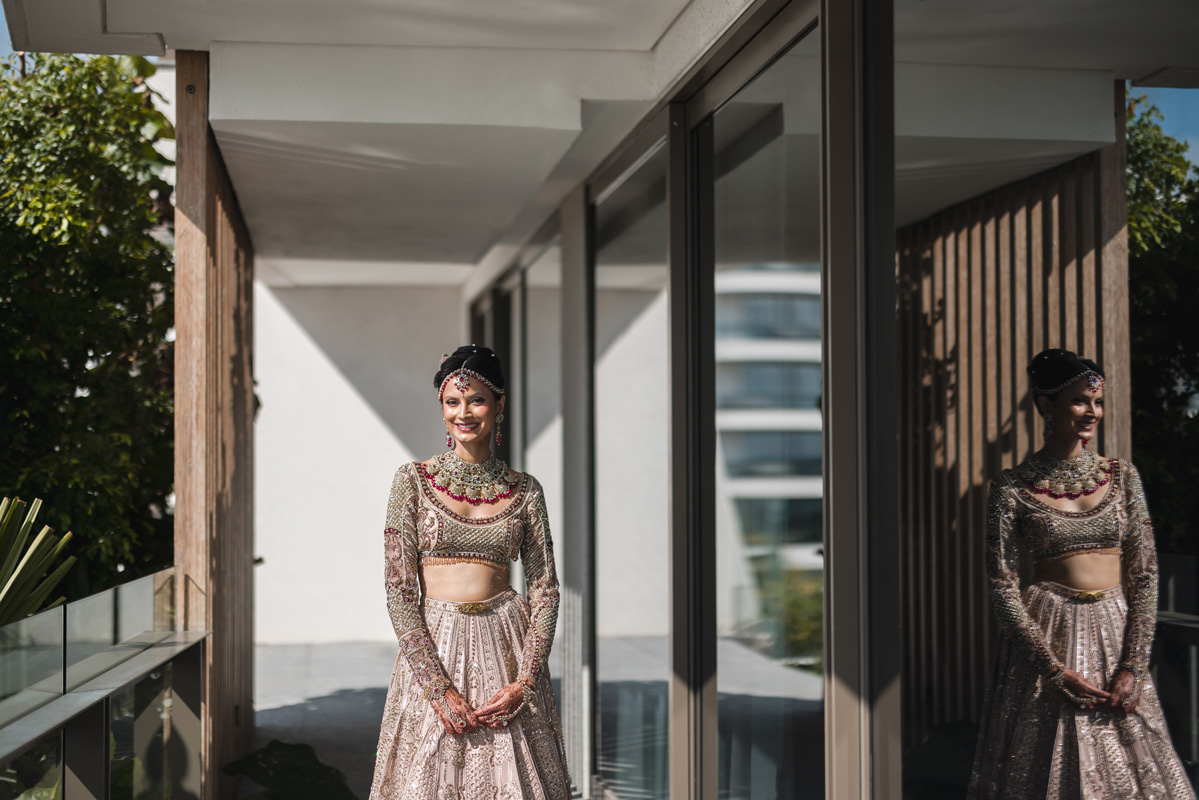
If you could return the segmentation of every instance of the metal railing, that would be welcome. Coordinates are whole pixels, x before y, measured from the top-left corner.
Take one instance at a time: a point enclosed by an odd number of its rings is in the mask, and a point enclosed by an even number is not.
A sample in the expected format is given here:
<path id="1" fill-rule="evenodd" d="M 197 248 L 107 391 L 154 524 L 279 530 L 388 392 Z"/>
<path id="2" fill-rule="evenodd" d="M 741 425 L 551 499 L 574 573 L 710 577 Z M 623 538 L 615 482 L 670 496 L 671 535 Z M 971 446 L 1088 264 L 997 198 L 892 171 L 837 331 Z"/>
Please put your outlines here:
<path id="1" fill-rule="evenodd" d="M 36 800 L 54 798 L 78 800 L 165 798 L 185 799 L 200 797 L 202 672 L 207 631 L 175 631 L 174 619 L 175 570 L 169 569 L 0 627 L 0 800 Z"/>

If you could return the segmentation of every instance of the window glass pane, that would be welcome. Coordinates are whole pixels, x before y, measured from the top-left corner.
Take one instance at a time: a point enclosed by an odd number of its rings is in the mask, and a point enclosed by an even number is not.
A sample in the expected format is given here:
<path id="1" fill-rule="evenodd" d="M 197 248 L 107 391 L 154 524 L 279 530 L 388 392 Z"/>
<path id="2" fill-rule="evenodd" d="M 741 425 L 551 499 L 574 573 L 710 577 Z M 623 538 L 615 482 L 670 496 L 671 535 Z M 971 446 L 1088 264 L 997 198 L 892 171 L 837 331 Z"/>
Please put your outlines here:
<path id="1" fill-rule="evenodd" d="M 821 472 L 821 455 L 822 439 L 819 431 L 770 430 L 766 431 L 723 431 L 721 436 L 726 474 L 731 477 L 773 477 L 793 475 L 819 476 Z"/>
<path id="2" fill-rule="evenodd" d="M 793 361 L 731 361 L 718 363 L 716 377 L 717 407 L 730 409 L 749 408 L 818 408 L 821 389 L 820 363 Z"/>
<path id="3" fill-rule="evenodd" d="M 731 293 L 716 295 L 716 334 L 718 338 L 785 339 L 820 338 L 820 301 L 818 296 L 795 294 Z"/>
<path id="4" fill-rule="evenodd" d="M 524 370 L 520 378 L 524 400 L 519 419 L 523 468 L 539 480 L 545 494 L 554 544 L 558 576 L 562 578 L 565 554 L 569 544 L 563 525 L 563 422 L 561 405 L 561 247 L 555 242 L 525 272 L 524 305 Z M 549 665 L 559 699 L 563 649 L 558 641 L 550 652 Z M 558 632 L 560 638 L 563 626 L 559 623 Z"/>
<path id="5" fill-rule="evenodd" d="M 765 800 L 824 797 L 823 684 L 821 662 L 823 616 L 820 385 L 821 300 L 819 270 L 819 36 L 813 32 L 719 110 L 714 117 L 715 179 L 715 330 L 718 451 L 717 476 L 717 623 L 719 797 L 723 800 Z"/>
<path id="6" fill-rule="evenodd" d="M 816 544 L 822 542 L 822 498 L 771 498 L 737 497 L 735 503 L 742 541 L 747 545 Z"/>
<path id="7" fill-rule="evenodd" d="M 665 192 L 665 149 L 661 148 L 645 162 L 596 208 L 596 363 L 595 367 L 596 459 L 596 603 L 600 775 L 607 792 L 625 800 L 668 797 L 667 747 L 669 482 L 669 368 Z"/>

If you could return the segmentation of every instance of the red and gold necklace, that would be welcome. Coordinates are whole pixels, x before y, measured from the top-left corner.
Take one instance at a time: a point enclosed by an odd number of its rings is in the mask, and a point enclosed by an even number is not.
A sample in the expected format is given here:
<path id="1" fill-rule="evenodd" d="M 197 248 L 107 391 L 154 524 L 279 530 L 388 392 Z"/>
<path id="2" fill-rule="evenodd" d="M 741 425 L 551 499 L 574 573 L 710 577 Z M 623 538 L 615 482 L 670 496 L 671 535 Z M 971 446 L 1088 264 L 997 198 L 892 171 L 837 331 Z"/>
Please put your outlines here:
<path id="1" fill-rule="evenodd" d="M 1067 461 L 1061 461 L 1042 451 L 1031 456 L 1020 471 L 1020 475 L 1034 493 L 1057 499 L 1067 498 L 1074 499 L 1093 494 L 1110 481 L 1113 468 L 1112 462 L 1092 452 L 1084 450 L 1080 455 Z"/>
<path id="2" fill-rule="evenodd" d="M 504 461 L 493 455 L 481 464 L 468 463 L 450 450 L 435 457 L 427 464 L 421 463 L 419 467 L 432 486 L 455 500 L 468 502 L 473 505 L 494 503 L 511 496 L 520 476 L 510 469 Z"/>

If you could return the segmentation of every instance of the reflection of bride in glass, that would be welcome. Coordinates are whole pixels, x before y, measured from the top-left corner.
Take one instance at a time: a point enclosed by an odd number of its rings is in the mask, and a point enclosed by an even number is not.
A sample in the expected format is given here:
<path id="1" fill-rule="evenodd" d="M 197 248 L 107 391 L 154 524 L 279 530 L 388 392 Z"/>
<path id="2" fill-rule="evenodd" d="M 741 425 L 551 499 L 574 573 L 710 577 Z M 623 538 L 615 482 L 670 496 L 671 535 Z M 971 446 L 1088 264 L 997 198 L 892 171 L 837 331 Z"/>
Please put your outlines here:
<path id="1" fill-rule="evenodd" d="M 1153 533 L 1138 472 L 1129 461 L 1104 458 L 1086 449 L 1103 417 L 1104 379 L 1097 363 L 1056 348 L 1037 354 L 1029 368 L 1037 410 L 1044 417 L 1046 446 L 1013 470 L 1004 470 L 992 482 L 987 506 L 986 567 L 1002 635 L 992 685 L 986 699 L 969 798 L 1153 798 L 1193 800 L 1194 794 L 1172 745 L 1148 667 L 1157 608 L 1157 566 Z M 1035 567 L 1035 581 L 1021 593 L 1018 573 L 1019 549 L 1027 550 Z"/>
<path id="2" fill-rule="evenodd" d="M 370 800 L 470 800 L 569 800 L 570 790 L 563 744 L 546 662 L 554 635 L 558 606 L 558 585 L 543 493 L 535 477 L 513 471 L 489 450 L 492 436 L 500 443 L 506 385 L 499 359 L 488 349 L 471 345 L 444 357 L 434 380 L 447 432 L 447 451 L 428 460 L 402 466 L 395 475 L 388 506 L 385 538 L 387 603 L 400 647 L 386 702 Z M 524 564 L 528 601 L 509 587 L 508 562 L 519 557 Z"/>

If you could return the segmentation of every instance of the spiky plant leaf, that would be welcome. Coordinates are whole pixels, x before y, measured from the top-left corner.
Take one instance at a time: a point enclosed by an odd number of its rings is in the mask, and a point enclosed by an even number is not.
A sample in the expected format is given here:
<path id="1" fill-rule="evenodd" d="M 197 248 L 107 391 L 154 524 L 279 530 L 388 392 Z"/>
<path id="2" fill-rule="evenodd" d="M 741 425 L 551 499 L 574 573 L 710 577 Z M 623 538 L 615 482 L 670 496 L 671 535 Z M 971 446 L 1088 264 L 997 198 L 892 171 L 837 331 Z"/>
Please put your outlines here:
<path id="1" fill-rule="evenodd" d="M 28 539 L 41 505 L 41 500 L 34 500 L 25 515 L 26 504 L 18 499 L 4 498 L 0 511 L 0 587 L 0 626 L 63 602 L 64 598 L 58 598 L 46 606 L 48 596 L 76 562 L 75 557 L 62 558 L 64 551 L 72 536 L 69 531 L 61 537 L 54 535 L 51 528 L 45 525 L 31 543 Z"/>

